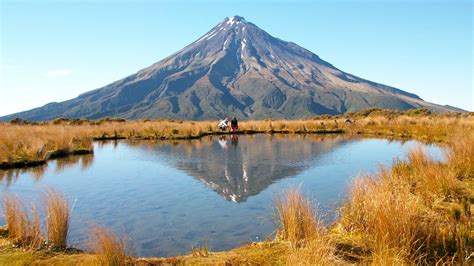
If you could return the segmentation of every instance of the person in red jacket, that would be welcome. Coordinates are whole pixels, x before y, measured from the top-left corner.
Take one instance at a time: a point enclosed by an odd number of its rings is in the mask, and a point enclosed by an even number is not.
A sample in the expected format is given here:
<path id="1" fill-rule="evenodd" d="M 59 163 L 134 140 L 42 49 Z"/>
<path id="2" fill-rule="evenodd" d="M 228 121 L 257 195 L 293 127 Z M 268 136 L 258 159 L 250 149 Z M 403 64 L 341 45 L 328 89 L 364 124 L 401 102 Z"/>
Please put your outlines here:
<path id="1" fill-rule="evenodd" d="M 238 130 L 238 122 L 236 118 L 237 117 L 233 117 L 231 121 L 231 130 L 234 131 Z"/>

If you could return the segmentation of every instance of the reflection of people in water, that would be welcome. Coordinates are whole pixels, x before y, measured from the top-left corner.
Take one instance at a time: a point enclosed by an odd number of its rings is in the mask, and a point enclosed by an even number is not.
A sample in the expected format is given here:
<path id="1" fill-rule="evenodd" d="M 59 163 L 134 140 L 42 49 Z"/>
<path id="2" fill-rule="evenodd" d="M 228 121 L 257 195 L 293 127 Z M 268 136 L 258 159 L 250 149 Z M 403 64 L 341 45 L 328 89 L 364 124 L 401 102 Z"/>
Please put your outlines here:
<path id="1" fill-rule="evenodd" d="M 235 148 L 236 148 L 238 143 L 238 135 L 232 135 L 230 136 L 232 147 Z"/>
<path id="2" fill-rule="evenodd" d="M 220 146 L 224 149 L 227 149 L 227 137 L 225 136 L 221 136 L 220 138 L 219 136 L 218 142 Z"/>
<path id="3" fill-rule="evenodd" d="M 221 147 L 221 148 L 226 149 L 228 148 L 228 140 L 227 136 L 224 135 L 219 137 L 218 142 Z M 230 141 L 233 148 L 236 148 L 238 143 L 238 135 L 231 134 L 229 138 L 230 138 Z"/>

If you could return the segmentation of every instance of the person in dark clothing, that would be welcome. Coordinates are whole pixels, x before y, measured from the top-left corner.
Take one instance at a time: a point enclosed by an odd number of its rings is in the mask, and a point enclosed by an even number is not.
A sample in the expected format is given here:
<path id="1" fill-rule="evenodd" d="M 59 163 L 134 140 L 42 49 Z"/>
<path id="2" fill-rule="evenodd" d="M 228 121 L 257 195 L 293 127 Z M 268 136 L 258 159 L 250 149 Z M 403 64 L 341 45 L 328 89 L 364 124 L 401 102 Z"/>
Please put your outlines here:
<path id="1" fill-rule="evenodd" d="M 237 117 L 233 117 L 231 121 L 231 130 L 234 131 L 238 130 L 238 122 L 236 118 Z"/>

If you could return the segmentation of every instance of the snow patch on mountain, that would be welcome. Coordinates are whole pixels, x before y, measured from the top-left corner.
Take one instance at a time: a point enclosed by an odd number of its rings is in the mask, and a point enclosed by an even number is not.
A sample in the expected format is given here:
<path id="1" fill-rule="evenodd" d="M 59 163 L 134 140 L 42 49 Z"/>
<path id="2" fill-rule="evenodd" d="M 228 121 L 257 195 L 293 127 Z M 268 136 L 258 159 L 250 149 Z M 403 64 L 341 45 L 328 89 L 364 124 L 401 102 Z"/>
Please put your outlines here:
<path id="1" fill-rule="evenodd" d="M 241 51 L 241 57 L 243 61 L 244 58 L 244 50 L 246 46 L 246 39 L 244 38 L 242 42 L 241 40 L 241 48 L 242 46 Z"/>
<path id="2" fill-rule="evenodd" d="M 223 47 L 222 51 L 223 50 L 227 49 L 226 48 L 226 44 L 228 40 L 227 38 L 224 42 Z"/>
<path id="3" fill-rule="evenodd" d="M 212 30 L 214 31 L 210 32 L 202 37 L 195 42 L 199 42 L 213 34 L 216 33 L 216 30 Z"/>
<path id="4" fill-rule="evenodd" d="M 216 30 L 216 32 L 207 38 L 207 40 L 209 40 L 217 34 L 218 33 Z"/>
<path id="5" fill-rule="evenodd" d="M 235 17 L 230 17 L 228 21 L 227 20 L 227 25 L 228 23 L 231 27 L 235 22 Z"/>

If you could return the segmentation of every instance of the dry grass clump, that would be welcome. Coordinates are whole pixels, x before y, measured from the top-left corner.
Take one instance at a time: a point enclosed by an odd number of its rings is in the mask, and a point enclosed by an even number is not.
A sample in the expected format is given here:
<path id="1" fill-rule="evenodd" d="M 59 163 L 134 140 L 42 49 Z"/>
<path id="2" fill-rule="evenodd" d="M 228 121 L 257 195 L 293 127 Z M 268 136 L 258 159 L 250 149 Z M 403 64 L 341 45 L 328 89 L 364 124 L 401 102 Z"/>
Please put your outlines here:
<path id="1" fill-rule="evenodd" d="M 454 136 L 453 139 L 450 143 L 450 148 L 448 151 L 448 163 L 459 179 L 470 179 L 474 178 L 474 131 L 471 131 L 467 133 L 462 133 Z"/>
<path id="2" fill-rule="evenodd" d="M 208 257 L 209 255 L 209 249 L 207 245 L 203 245 L 202 247 L 197 246 L 197 247 L 192 246 L 191 249 L 191 254 L 195 257 Z"/>
<path id="3" fill-rule="evenodd" d="M 8 230 L 8 237 L 15 244 L 28 249 L 32 249 L 39 248 L 42 243 L 42 237 L 37 210 L 33 205 L 33 221 L 31 218 L 23 204 L 17 197 L 10 194 L 6 194 L 3 201 L 4 209 L 4 213 Z"/>
<path id="4" fill-rule="evenodd" d="M 405 112 L 389 110 L 377 110 L 365 115 L 360 115 L 365 112 L 346 115 L 351 119 L 353 123 L 344 125 L 345 131 L 359 134 L 363 134 L 387 136 L 406 138 L 415 138 L 430 141 L 448 141 L 452 137 L 454 132 L 468 132 L 474 128 L 474 121 L 473 117 L 467 114 L 454 113 L 452 114 L 439 114 L 428 112 L 425 110 L 410 110 Z"/>
<path id="5" fill-rule="evenodd" d="M 240 128 L 243 131 L 267 132 L 270 133 L 312 133 L 328 131 L 342 130 L 344 124 L 343 119 L 339 118 L 336 120 L 321 120 L 317 119 L 307 120 L 275 120 L 247 121 L 242 122 Z"/>
<path id="6" fill-rule="evenodd" d="M 371 251 L 367 260 L 374 264 L 423 263 L 446 262 L 450 260 L 463 261 L 469 256 L 469 243 L 472 243 L 471 212 L 471 204 L 462 192 L 461 179 L 471 178 L 472 156 L 469 160 L 464 157 L 470 155 L 474 148 L 474 139 L 472 135 L 450 141 L 449 156 L 447 162 L 438 162 L 431 159 L 419 148 L 410 152 L 406 161 L 396 161 L 391 169 L 382 168 L 380 173 L 356 179 L 351 189 L 348 202 L 343 206 L 342 215 L 339 222 L 348 236 L 352 235 L 358 239 L 358 245 Z"/>
<path id="7" fill-rule="evenodd" d="M 392 167 L 393 175 L 401 179 L 411 187 L 413 192 L 418 195 L 424 200 L 424 204 L 431 205 L 456 196 L 457 189 L 459 188 L 459 181 L 453 171 L 451 171 L 445 163 L 438 162 L 426 155 L 422 148 L 418 146 L 408 153 L 407 162 L 397 161 Z"/>
<path id="8" fill-rule="evenodd" d="M 275 217 L 277 222 L 277 239 L 289 241 L 292 247 L 292 249 L 288 256 L 287 261 L 287 265 L 334 264 L 337 260 L 335 254 L 335 246 L 324 226 L 317 218 L 313 207 L 309 199 L 304 197 L 299 188 L 292 187 L 277 195 L 275 201 L 276 209 L 276 213 Z"/>
<path id="9" fill-rule="evenodd" d="M 84 129 L 79 127 L 73 128 L 57 125 L 2 125 L 0 132 L 0 164 L 12 164 L 22 162 L 40 162 L 55 157 L 69 154 L 77 152 L 88 152 L 92 150 L 92 137 Z"/>
<path id="10" fill-rule="evenodd" d="M 350 196 L 350 205 L 346 207 L 343 223 L 349 232 L 363 234 L 364 241 L 363 245 L 370 249 L 374 257 L 384 254 L 396 254 L 397 258 L 402 258 L 408 261 L 415 261 L 420 255 L 421 249 L 426 243 L 434 228 L 428 226 L 428 222 L 423 215 L 426 210 L 422 203 L 420 198 L 414 195 L 410 191 L 410 187 L 403 184 L 392 178 L 390 172 L 385 171 L 381 174 L 375 177 L 366 177 L 358 179 L 353 185 Z M 379 178 L 384 180 L 379 182 Z"/>
<path id="11" fill-rule="evenodd" d="M 279 194 L 275 197 L 276 218 L 278 229 L 278 238 L 289 241 L 294 248 L 304 245 L 304 241 L 317 237 L 320 232 L 319 231 L 322 227 L 316 217 L 315 211 L 309 200 L 303 196 L 299 188 L 292 187 Z"/>
<path id="12" fill-rule="evenodd" d="M 67 245 L 67 239 L 69 228 L 70 214 L 70 210 L 69 205 L 67 200 L 62 193 L 59 192 L 52 189 L 48 189 L 45 193 L 46 213 L 46 224 L 47 238 L 51 246 L 58 248 L 65 248 Z"/>
<path id="13" fill-rule="evenodd" d="M 325 234 L 321 234 L 316 238 L 311 239 L 305 243 L 305 246 L 295 249 L 291 251 L 286 259 L 286 264 L 289 265 L 340 265 L 342 261 L 336 254 L 336 248 L 335 243 L 327 233 L 323 233 Z"/>
<path id="14" fill-rule="evenodd" d="M 93 252 L 98 255 L 100 260 L 103 265 L 126 265 L 129 257 L 129 253 L 126 238 L 119 239 L 115 233 L 105 228 L 101 227 L 93 227 L 92 232 L 90 238 L 90 243 L 89 245 Z"/>
<path id="15" fill-rule="evenodd" d="M 69 227 L 70 213 L 68 202 L 62 194 L 52 189 L 47 189 L 44 195 L 46 208 L 45 224 L 46 232 L 46 238 L 43 237 L 37 208 L 33 204 L 29 212 L 19 198 L 8 193 L 4 195 L 3 201 L 7 230 L 7 236 L 13 243 L 24 248 L 31 249 L 39 249 L 43 247 L 58 249 L 62 249 L 66 248 Z M 46 242 L 42 240 L 47 240 Z"/>

